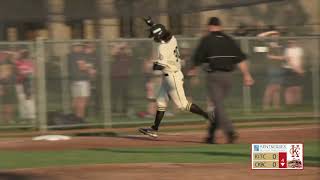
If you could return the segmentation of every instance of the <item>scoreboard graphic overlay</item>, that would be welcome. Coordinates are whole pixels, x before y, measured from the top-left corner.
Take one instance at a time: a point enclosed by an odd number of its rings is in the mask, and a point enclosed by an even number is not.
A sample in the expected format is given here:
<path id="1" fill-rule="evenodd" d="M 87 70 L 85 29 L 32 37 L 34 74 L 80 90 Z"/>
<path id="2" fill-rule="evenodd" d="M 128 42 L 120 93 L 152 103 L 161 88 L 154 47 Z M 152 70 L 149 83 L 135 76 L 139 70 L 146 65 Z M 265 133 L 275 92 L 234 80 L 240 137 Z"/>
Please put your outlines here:
<path id="1" fill-rule="evenodd" d="M 303 144 L 266 144 L 262 143 L 264 144 L 252 144 L 251 149 L 251 155 L 252 169 L 303 169 Z"/>

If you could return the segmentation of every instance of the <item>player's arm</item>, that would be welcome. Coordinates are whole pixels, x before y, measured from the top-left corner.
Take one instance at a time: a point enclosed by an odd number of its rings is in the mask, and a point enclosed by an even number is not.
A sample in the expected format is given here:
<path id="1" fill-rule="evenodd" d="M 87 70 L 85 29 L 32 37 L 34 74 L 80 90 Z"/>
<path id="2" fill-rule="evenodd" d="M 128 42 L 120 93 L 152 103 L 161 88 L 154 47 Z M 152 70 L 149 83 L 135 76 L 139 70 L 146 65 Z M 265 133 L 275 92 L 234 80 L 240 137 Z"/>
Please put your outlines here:
<path id="1" fill-rule="evenodd" d="M 163 70 L 165 67 L 162 65 L 156 62 L 153 64 L 153 70 Z"/>
<path id="2" fill-rule="evenodd" d="M 272 60 L 283 61 L 285 58 L 286 57 L 273 55 L 272 54 L 268 54 L 267 57 Z"/>
<path id="3" fill-rule="evenodd" d="M 248 64 L 247 63 L 244 59 L 243 62 L 242 60 L 239 64 L 238 62 L 238 67 L 242 73 L 243 75 L 244 84 L 247 86 L 250 86 L 254 84 L 254 81 L 250 73 Z"/>
<path id="4" fill-rule="evenodd" d="M 275 55 L 269 52 L 268 51 L 267 56 L 270 60 L 283 61 L 284 61 L 286 57 L 284 56 L 286 55 L 280 56 L 282 55 Z"/>
<path id="5" fill-rule="evenodd" d="M 202 38 L 199 43 L 191 58 L 192 64 L 188 73 L 191 73 L 195 75 L 198 74 L 198 68 L 202 63 L 206 63 L 207 57 L 206 59 L 207 50 L 206 45 L 205 38 Z"/>
<path id="6" fill-rule="evenodd" d="M 233 54 L 237 57 L 235 61 L 235 62 L 243 75 L 243 81 L 246 86 L 250 86 L 254 84 L 254 80 L 250 73 L 249 66 L 246 59 L 247 59 L 247 57 L 245 53 L 243 53 L 239 46 L 233 40 L 234 51 L 235 54 Z"/>
<path id="7" fill-rule="evenodd" d="M 202 38 L 192 57 L 193 67 L 192 69 L 197 66 L 201 65 L 203 63 L 207 60 L 206 58 L 207 50 L 206 45 L 207 43 L 205 42 L 205 38 Z"/>
<path id="8" fill-rule="evenodd" d="M 242 59 L 246 56 L 242 56 L 242 57 L 243 58 L 239 57 L 241 59 L 243 60 L 240 60 L 237 64 L 238 68 L 239 68 L 243 75 L 243 81 L 246 86 L 250 86 L 254 84 L 254 80 L 249 70 L 249 66 L 246 60 L 246 59 Z"/>

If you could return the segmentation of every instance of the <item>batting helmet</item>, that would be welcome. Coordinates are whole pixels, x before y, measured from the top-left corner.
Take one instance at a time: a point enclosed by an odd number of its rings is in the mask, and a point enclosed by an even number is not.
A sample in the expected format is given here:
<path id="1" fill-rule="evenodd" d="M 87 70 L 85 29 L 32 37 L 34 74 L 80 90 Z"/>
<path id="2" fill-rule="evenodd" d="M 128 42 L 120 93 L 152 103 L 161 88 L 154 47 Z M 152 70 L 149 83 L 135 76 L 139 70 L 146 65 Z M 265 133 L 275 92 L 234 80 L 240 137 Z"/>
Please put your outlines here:
<path id="1" fill-rule="evenodd" d="M 160 42 L 162 41 L 167 42 L 171 39 L 172 35 L 165 27 L 164 25 L 160 24 L 156 24 L 150 28 L 150 33 L 149 37 L 153 38 L 155 42 Z"/>
<path id="2" fill-rule="evenodd" d="M 148 26 L 150 26 L 149 33 L 149 38 L 155 38 L 153 39 L 157 42 L 161 42 L 161 40 L 166 41 L 170 40 L 172 36 L 170 32 L 166 29 L 164 25 L 160 24 L 155 24 L 150 17 L 146 17 L 148 18 L 144 18 L 145 21 Z"/>

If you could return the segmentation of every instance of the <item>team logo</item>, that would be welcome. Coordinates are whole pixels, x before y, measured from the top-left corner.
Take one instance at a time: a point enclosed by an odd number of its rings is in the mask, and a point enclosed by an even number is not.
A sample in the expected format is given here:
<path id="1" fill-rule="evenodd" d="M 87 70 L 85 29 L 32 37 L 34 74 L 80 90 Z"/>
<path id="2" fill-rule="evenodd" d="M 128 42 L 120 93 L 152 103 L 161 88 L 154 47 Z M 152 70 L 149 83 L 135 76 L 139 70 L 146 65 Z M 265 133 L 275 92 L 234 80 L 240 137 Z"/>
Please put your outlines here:
<path id="1" fill-rule="evenodd" d="M 289 151 L 291 155 L 291 157 L 295 158 L 294 157 L 300 158 L 299 157 L 299 153 L 300 149 L 299 145 L 291 145 L 290 151 Z"/>
<path id="2" fill-rule="evenodd" d="M 303 167 L 302 162 L 300 159 L 294 159 L 288 162 L 288 167 L 291 168 L 302 168 Z"/>
<path id="3" fill-rule="evenodd" d="M 259 151 L 259 145 L 254 145 L 254 151 Z"/>
<path id="4" fill-rule="evenodd" d="M 292 159 L 288 162 L 288 167 L 293 168 L 301 168 L 303 167 L 302 163 L 300 159 L 300 154 L 301 148 L 298 143 L 297 145 L 296 143 L 296 145 L 292 144 L 289 150 L 289 154 L 290 153 Z"/>

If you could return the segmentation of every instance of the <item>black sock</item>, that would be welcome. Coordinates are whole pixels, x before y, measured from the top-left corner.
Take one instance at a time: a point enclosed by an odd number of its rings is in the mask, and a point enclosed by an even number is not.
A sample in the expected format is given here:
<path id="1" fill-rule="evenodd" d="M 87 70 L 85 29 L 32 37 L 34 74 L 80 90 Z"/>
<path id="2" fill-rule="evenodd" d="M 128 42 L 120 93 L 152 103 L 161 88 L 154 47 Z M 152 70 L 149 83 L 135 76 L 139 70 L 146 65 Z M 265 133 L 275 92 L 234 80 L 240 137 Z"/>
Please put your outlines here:
<path id="1" fill-rule="evenodd" d="M 195 104 L 192 103 L 191 107 L 190 108 L 190 112 L 203 116 L 205 119 L 208 119 L 208 114 L 205 112 L 199 107 Z"/>
<path id="2" fill-rule="evenodd" d="M 165 112 L 166 111 L 158 111 L 157 110 L 155 119 L 154 124 L 151 128 L 157 131 L 159 129 L 159 125 L 160 125 L 162 119 L 163 119 Z"/>
<path id="3" fill-rule="evenodd" d="M 208 139 L 213 140 L 215 139 L 215 132 L 217 128 L 217 123 L 215 122 L 211 122 L 208 129 Z"/>

